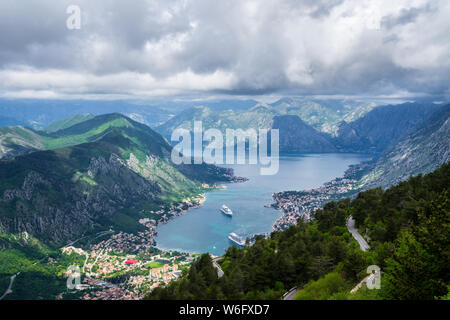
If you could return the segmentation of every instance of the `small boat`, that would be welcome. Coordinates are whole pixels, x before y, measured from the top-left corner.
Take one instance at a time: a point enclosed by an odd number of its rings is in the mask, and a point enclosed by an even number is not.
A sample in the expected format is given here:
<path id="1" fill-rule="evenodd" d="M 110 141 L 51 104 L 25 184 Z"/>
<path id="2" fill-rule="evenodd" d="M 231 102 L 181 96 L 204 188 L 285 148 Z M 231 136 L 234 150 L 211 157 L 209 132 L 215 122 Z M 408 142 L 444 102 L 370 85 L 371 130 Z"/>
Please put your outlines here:
<path id="1" fill-rule="evenodd" d="M 244 247 L 246 244 L 246 239 L 243 238 L 237 235 L 236 233 L 232 232 L 231 232 L 228 237 L 228 239 L 239 246 Z"/>
<path id="2" fill-rule="evenodd" d="M 229 209 L 226 205 L 222 205 L 221 209 L 219 210 L 223 213 L 228 216 L 232 216 L 233 214 L 231 210 L 232 209 Z"/>

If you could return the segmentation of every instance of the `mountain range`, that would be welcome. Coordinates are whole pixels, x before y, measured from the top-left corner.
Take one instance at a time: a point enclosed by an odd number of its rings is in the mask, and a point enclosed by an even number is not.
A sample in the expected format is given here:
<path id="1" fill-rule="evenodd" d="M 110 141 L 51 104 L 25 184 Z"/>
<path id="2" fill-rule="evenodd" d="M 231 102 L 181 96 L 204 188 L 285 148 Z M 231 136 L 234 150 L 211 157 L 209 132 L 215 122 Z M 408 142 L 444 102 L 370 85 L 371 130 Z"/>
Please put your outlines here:
<path id="1" fill-rule="evenodd" d="M 342 99 L 327 100 L 317 99 L 295 98 L 283 98 L 269 105 L 274 109 L 277 110 L 280 115 L 296 115 L 306 123 L 319 131 L 335 136 L 339 125 L 342 121 L 351 122 L 363 116 L 378 105 L 373 102 L 363 102 L 354 100 Z"/>
<path id="2" fill-rule="evenodd" d="M 136 223 L 137 211 L 163 204 L 168 200 L 178 201 L 200 192 L 202 183 L 232 179 L 229 171 L 214 166 L 202 165 L 174 165 L 170 160 L 171 147 L 166 139 L 145 125 L 118 113 L 96 116 L 89 114 L 79 114 L 53 123 L 41 131 L 21 126 L 0 128 L 0 202 L 0 228 L 5 231 L 16 232 L 26 231 L 33 235 L 47 237 L 51 241 L 62 242 L 80 235 L 83 229 L 91 230 L 113 226 L 120 229 L 127 225 L 134 229 L 140 229 Z M 280 130 L 280 151 L 285 153 L 332 152 L 377 152 L 375 160 L 364 173 L 360 183 L 362 189 L 377 186 L 386 187 L 406 179 L 412 175 L 429 172 L 449 160 L 449 105 L 410 103 L 400 105 L 377 107 L 354 121 L 348 123 L 341 121 L 336 136 L 317 130 L 295 114 L 279 114 L 301 110 L 300 106 L 294 107 L 295 100 L 283 99 L 272 106 L 261 104 L 248 108 L 252 101 L 237 108 L 224 110 L 218 107 L 196 107 L 184 110 L 157 129 L 166 135 L 179 124 L 189 126 L 193 119 L 201 119 L 205 128 L 216 126 L 223 128 L 267 127 Z M 308 102 L 302 106 L 309 110 L 317 105 Z M 344 109 L 331 105 L 331 109 L 338 111 Z M 280 112 L 275 107 L 285 110 Z"/>
<path id="3" fill-rule="evenodd" d="M 350 152 L 379 154 L 427 120 L 442 105 L 426 102 L 408 103 L 375 107 L 373 104 L 359 104 L 355 102 L 344 102 L 314 101 L 303 99 L 284 98 L 272 104 L 258 104 L 246 110 L 222 110 L 218 111 L 208 107 L 198 106 L 184 110 L 160 126 L 154 129 L 169 139 L 176 128 L 183 128 L 192 131 L 194 121 L 201 121 L 204 129 L 215 128 L 224 133 L 226 129 L 246 129 L 251 128 L 278 129 L 283 132 L 280 136 L 280 151 L 285 153 L 302 152 Z"/>
<path id="4" fill-rule="evenodd" d="M 41 130 L 49 126 L 54 122 L 58 123 L 62 119 L 76 117 L 89 114 L 95 115 L 99 115 L 117 112 L 125 115 L 134 120 L 145 124 L 153 128 L 158 126 L 164 123 L 176 114 L 186 109 L 201 105 L 205 106 L 217 111 L 226 110 L 245 110 L 259 103 L 254 100 L 240 100 L 236 99 L 199 101 L 195 100 L 157 100 L 151 101 L 131 100 L 65 100 L 43 99 L 4 99 L 0 98 L 0 115 L 8 115 L 6 116 L 0 116 L 0 126 L 26 126 L 34 129 Z M 55 129 L 50 126 L 50 130 Z"/>
<path id="5" fill-rule="evenodd" d="M 339 100 L 332 103 L 326 100 L 311 100 L 303 98 L 283 98 L 271 104 L 258 103 L 246 109 L 238 108 L 215 108 L 203 105 L 199 105 L 186 109 L 154 129 L 169 139 L 171 134 L 176 128 L 182 128 L 191 130 L 193 126 L 193 121 L 202 121 L 204 128 L 215 128 L 224 132 L 226 128 L 235 129 L 246 129 L 250 128 L 259 129 L 269 129 L 273 127 L 274 117 L 286 115 L 298 116 L 303 121 L 310 126 L 319 131 L 334 135 L 338 128 L 338 124 L 343 121 L 352 121 L 362 116 L 374 108 L 376 104 L 353 101 Z"/>
<path id="6" fill-rule="evenodd" d="M 352 122 L 348 122 L 344 121 L 340 123 L 335 140 L 335 144 L 338 149 L 347 152 L 355 152 L 378 153 L 383 151 L 399 139 L 412 131 L 418 126 L 427 120 L 428 117 L 438 110 L 441 106 L 437 104 L 427 103 L 403 103 L 405 104 L 381 106 L 372 110 L 362 117 Z"/>

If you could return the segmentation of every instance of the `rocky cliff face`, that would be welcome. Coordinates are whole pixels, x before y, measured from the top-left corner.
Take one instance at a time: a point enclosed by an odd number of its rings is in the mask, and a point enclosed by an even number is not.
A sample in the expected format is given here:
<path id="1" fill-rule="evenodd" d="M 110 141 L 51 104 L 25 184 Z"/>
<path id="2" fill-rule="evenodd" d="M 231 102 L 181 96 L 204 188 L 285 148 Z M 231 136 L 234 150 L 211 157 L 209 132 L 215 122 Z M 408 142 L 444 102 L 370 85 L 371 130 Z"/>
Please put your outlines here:
<path id="1" fill-rule="evenodd" d="M 91 158 L 88 169 L 84 172 L 79 172 L 70 178 L 64 178 L 60 179 L 51 172 L 46 175 L 31 170 L 25 177 L 20 188 L 5 190 L 0 199 L 0 204 L 3 209 L 9 209 L 9 214 L 2 210 L 4 215 L 0 221 L 1 227 L 4 231 L 11 233 L 27 232 L 41 239 L 45 239 L 52 243 L 59 243 L 78 237 L 98 225 L 104 225 L 114 213 L 123 208 L 133 207 L 141 201 L 154 199 L 161 191 L 159 185 L 141 177 L 129 169 L 120 157 L 112 153 L 109 159 L 101 157 Z"/>
<path id="2" fill-rule="evenodd" d="M 373 170 L 362 178 L 361 183 L 365 189 L 378 186 L 387 187 L 396 184 L 401 181 L 407 180 L 410 176 L 429 173 L 442 165 L 450 161 L 450 105 L 444 105 L 436 112 L 423 124 L 413 132 L 402 139 L 387 150 L 377 161 Z"/>

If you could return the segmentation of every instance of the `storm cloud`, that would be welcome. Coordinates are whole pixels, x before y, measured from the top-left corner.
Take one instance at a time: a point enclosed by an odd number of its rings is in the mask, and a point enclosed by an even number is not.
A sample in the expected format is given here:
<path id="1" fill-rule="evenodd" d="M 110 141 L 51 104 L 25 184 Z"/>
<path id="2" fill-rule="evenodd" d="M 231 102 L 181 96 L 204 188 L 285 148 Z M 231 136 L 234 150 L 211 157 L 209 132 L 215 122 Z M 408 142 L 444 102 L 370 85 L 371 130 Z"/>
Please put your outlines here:
<path id="1" fill-rule="evenodd" d="M 1 0 L 0 5 L 0 95 L 8 97 L 74 97 L 105 96 L 148 97 L 180 95 L 196 95 L 205 96 L 218 94 L 239 95 L 291 94 L 302 95 L 427 96 L 450 95 L 450 3 L 446 0 L 374 0 L 267 0 L 263 1 L 243 0 L 230 1 L 148 0 L 105 0 L 99 1 L 77 0 Z M 67 15 L 66 10 L 69 5 L 78 5 L 81 9 L 81 30 L 69 30 L 66 26 Z"/>

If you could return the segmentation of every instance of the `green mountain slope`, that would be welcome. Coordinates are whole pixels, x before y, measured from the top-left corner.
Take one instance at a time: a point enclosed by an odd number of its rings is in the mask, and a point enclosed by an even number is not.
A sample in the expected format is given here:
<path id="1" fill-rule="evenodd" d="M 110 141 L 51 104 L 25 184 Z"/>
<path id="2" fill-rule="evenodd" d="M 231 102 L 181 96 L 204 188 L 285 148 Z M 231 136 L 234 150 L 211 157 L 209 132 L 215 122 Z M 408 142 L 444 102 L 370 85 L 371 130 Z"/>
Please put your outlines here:
<path id="1" fill-rule="evenodd" d="M 174 166 L 170 161 L 171 147 L 164 138 L 146 126 L 119 114 L 109 114 L 94 118 L 53 134 L 42 136 L 45 148 L 54 149 L 32 153 L 5 160 L 0 160 L 0 231 L 10 233 L 26 232 L 49 243 L 63 243 L 70 239 L 74 239 L 84 233 L 107 229 L 112 226 L 117 230 L 136 231 L 143 228 L 137 221 L 140 217 L 160 218 L 147 213 L 167 203 L 171 203 L 201 193 L 203 189 L 201 184 L 230 179 L 232 175 L 229 170 L 207 165 Z"/>
<path id="2" fill-rule="evenodd" d="M 150 144 L 166 144 L 163 138 L 158 134 L 146 126 L 120 114 L 116 113 L 112 114 L 101 115 L 55 132 L 48 133 L 41 131 L 37 131 L 24 127 L 10 127 L 0 128 L 0 158 L 10 158 L 22 154 L 26 154 L 38 150 L 51 150 L 99 140 L 103 136 L 110 132 L 111 128 L 120 128 L 124 134 L 139 135 L 144 142 L 148 139 L 149 146 L 140 144 L 144 147 L 150 147 Z M 131 136 L 136 141 L 137 137 Z M 144 136 L 149 134 L 149 137 Z"/>
<path id="3" fill-rule="evenodd" d="M 71 255 L 66 255 L 57 249 L 51 248 L 27 233 L 24 232 L 16 234 L 0 234 L 0 295 L 3 294 L 5 289 L 9 286 L 11 277 L 17 275 L 12 287 L 12 291 L 5 296 L 3 300 L 21 300 L 46 299 L 53 300 L 57 298 L 61 293 L 65 293 L 67 298 L 72 297 L 67 291 L 67 278 L 64 274 L 68 267 L 74 264 L 82 265 L 86 258 L 75 253 Z M 73 298 L 77 298 L 80 294 L 75 294 Z M 58 263 L 54 263 L 57 259 Z"/>

